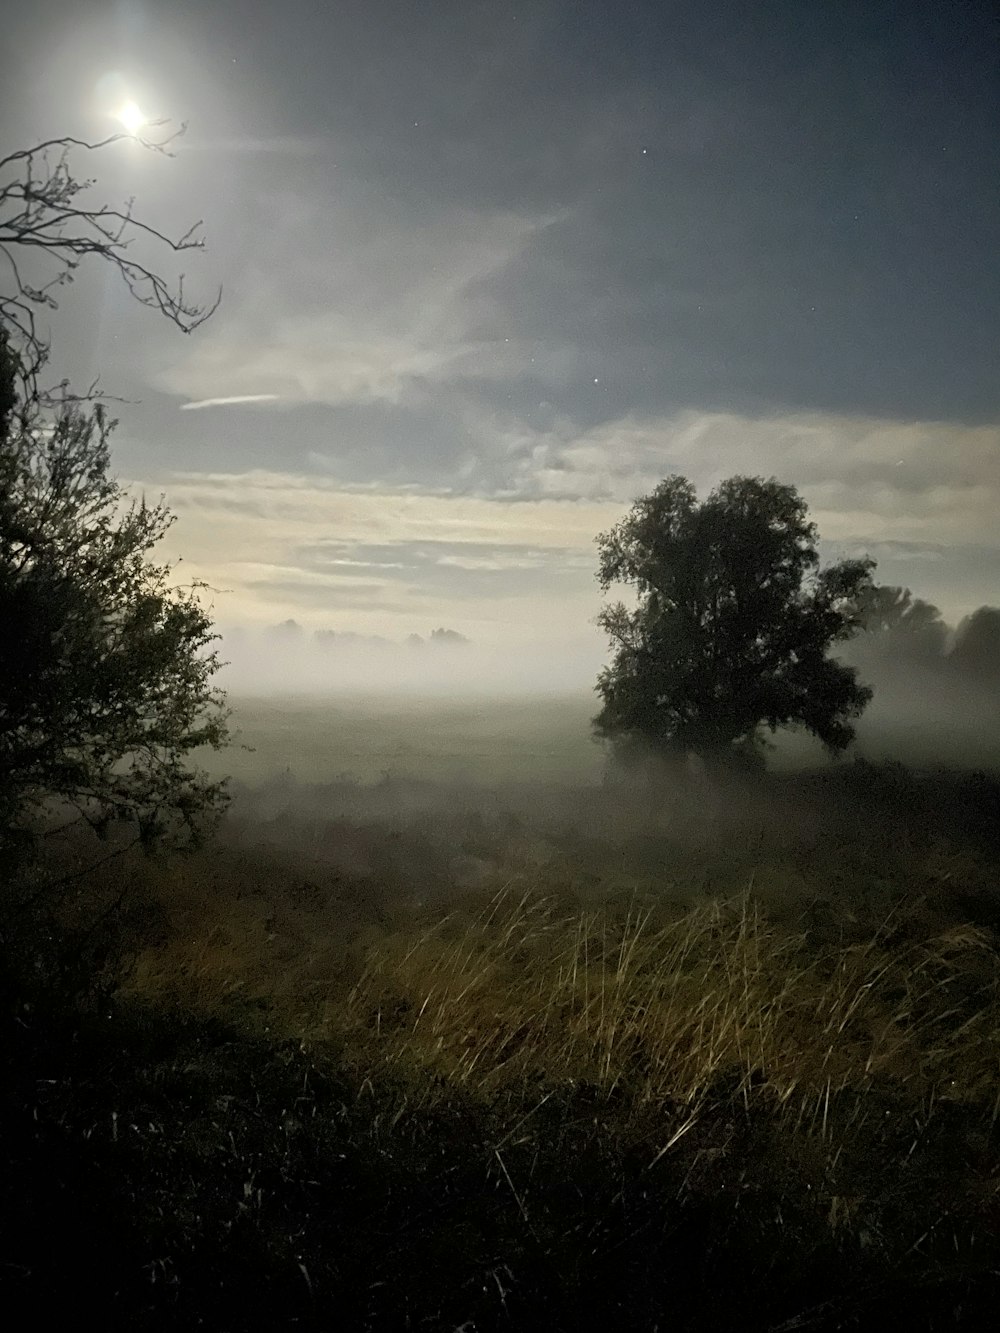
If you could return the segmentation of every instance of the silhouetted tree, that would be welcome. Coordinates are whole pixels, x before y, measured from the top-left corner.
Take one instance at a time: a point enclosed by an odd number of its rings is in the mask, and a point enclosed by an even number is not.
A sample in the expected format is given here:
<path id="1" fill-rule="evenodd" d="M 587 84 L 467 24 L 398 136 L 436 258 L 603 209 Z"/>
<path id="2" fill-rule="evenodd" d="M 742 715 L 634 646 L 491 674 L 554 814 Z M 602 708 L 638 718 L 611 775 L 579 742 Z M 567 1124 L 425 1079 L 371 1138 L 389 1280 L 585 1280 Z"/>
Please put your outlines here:
<path id="1" fill-rule="evenodd" d="M 102 831 L 112 820 L 129 822 L 147 843 L 172 829 L 194 835 L 224 802 L 224 788 L 190 766 L 191 752 L 201 746 L 221 747 L 228 738 L 223 696 L 210 683 L 219 665 L 216 653 L 204 651 L 216 636 L 194 589 L 172 587 L 169 568 L 148 558 L 173 521 L 164 504 L 130 503 L 109 472 L 108 438 L 114 426 L 102 405 L 68 401 L 49 411 L 17 397 L 5 332 L 0 335 L 0 687 L 0 844 L 6 852 L 27 841 L 34 815 L 56 800 Z"/>
<path id="2" fill-rule="evenodd" d="M 83 202 L 95 182 L 74 176 L 69 160 L 72 149 L 96 153 L 129 135 L 115 135 L 97 144 L 61 137 L 0 157 L 0 256 L 6 263 L 6 280 L 0 275 L 0 849 L 7 854 L 29 842 L 37 813 L 57 803 L 103 831 L 111 821 L 127 821 L 147 843 L 173 830 L 195 836 L 225 801 L 224 784 L 211 781 L 190 764 L 198 746 L 220 747 L 228 736 L 223 696 L 210 682 L 220 663 L 209 646 L 216 637 L 198 598 L 198 587 L 173 587 L 170 568 L 148 558 L 173 521 L 164 504 L 131 503 L 109 472 L 109 437 L 114 427 L 93 387 L 75 395 L 65 383 L 52 391 L 38 387 L 50 346 L 36 325 L 37 312 L 56 309 L 55 291 L 68 285 L 84 260 L 101 259 L 115 269 L 137 301 L 157 311 L 188 333 L 215 309 L 187 300 L 182 276 L 173 285 L 128 248 L 137 239 L 158 243 L 176 252 L 202 248 L 194 227 L 175 240 L 135 217 L 130 200 L 118 208 Z M 139 141 L 153 151 L 168 152 L 173 135 Z"/>
<path id="3" fill-rule="evenodd" d="M 428 641 L 433 645 L 448 646 L 469 644 L 467 637 L 456 631 L 444 628 L 439 628 L 431 631 Z"/>
<path id="4" fill-rule="evenodd" d="M 56 293 L 71 283 L 81 263 L 100 259 L 114 269 L 137 301 L 158 311 L 184 332 L 192 332 L 212 314 L 220 298 L 202 304 L 185 294 L 183 273 L 172 284 L 131 249 L 137 241 L 151 243 L 177 253 L 204 248 L 197 222 L 182 235 L 172 237 L 134 216 L 132 199 L 117 206 L 89 203 L 86 198 L 95 181 L 75 175 L 70 159 L 73 152 L 97 153 L 123 140 L 134 140 L 150 151 L 167 154 L 185 127 L 172 134 L 163 122 L 148 127 L 151 137 L 117 134 L 95 143 L 68 136 L 51 139 L 0 157 L 0 255 L 6 263 L 7 278 L 0 278 L 0 325 L 6 329 L 13 370 L 23 379 L 22 396 L 28 400 L 39 393 L 38 376 L 49 357 L 49 344 L 37 326 L 38 311 L 57 309 Z"/>
<path id="5" fill-rule="evenodd" d="M 949 656 L 949 663 L 957 674 L 982 685 L 1000 687 L 1000 609 L 983 606 L 964 619 L 957 628 L 953 647 Z"/>
<path id="6" fill-rule="evenodd" d="M 314 641 L 323 649 L 358 648 L 366 647 L 378 649 L 383 649 L 391 647 L 391 641 L 384 636 L 362 634 L 352 631 L 317 630 L 314 634 Z"/>
<path id="7" fill-rule="evenodd" d="M 304 631 L 301 625 L 294 618 L 289 618 L 269 628 L 269 633 L 278 639 L 290 642 L 296 642 L 304 638 Z"/>
<path id="8" fill-rule="evenodd" d="M 604 705 L 593 723 L 598 734 L 626 747 L 641 742 L 663 752 L 698 754 L 712 766 L 738 759 L 761 763 L 762 732 L 797 723 L 818 737 L 832 754 L 840 753 L 855 736 L 848 719 L 860 716 L 872 693 L 857 683 L 855 670 L 826 656 L 830 645 L 851 636 L 856 626 L 855 603 L 870 580 L 873 560 L 847 560 L 818 570 L 817 533 L 796 490 L 773 479 L 735 477 L 724 482 L 699 506 L 692 483 L 676 475 L 636 502 L 627 516 L 599 538 L 599 582 L 605 591 L 614 583 L 630 584 L 639 596 L 636 610 L 619 603 L 605 607 L 597 620 L 609 635 L 615 656 L 597 679 Z"/>
<path id="9" fill-rule="evenodd" d="M 851 642 L 865 660 L 879 658 L 911 663 L 938 663 L 943 661 L 948 635 L 948 628 L 937 607 L 914 596 L 908 588 L 872 584 L 862 589 L 856 604 L 859 632 Z"/>

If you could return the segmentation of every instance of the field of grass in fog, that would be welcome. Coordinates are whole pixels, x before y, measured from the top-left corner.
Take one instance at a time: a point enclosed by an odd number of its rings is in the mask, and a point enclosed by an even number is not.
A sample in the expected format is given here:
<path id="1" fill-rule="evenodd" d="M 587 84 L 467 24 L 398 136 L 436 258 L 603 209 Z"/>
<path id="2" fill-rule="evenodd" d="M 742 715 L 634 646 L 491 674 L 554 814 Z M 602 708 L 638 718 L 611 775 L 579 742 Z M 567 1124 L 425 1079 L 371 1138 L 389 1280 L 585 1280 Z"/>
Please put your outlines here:
<path id="1" fill-rule="evenodd" d="M 490 698 L 376 694 L 300 694 L 230 698 L 236 743 L 222 754 L 207 753 L 199 758 L 209 770 L 255 786 L 283 775 L 307 784 L 328 782 L 344 777 L 372 784 L 388 774 L 424 781 L 467 782 L 487 787 L 496 782 L 583 784 L 603 783 L 608 753 L 592 736 L 590 722 L 598 707 L 592 691 Z M 994 769 L 1000 765 L 1000 716 L 993 697 L 949 697 L 916 688 L 878 695 L 857 725 L 858 737 L 843 763 L 858 757 L 915 764 Z M 777 735 L 769 766 L 778 771 L 827 765 L 821 745 L 803 732 Z"/>
<path id="2" fill-rule="evenodd" d="M 954 1328 L 983 1319 L 996 1302 L 1000 1244 L 1000 899 L 1000 779 L 982 726 L 907 732 L 890 713 L 859 732 L 859 753 L 833 765 L 806 745 L 786 740 L 763 775 L 707 782 L 685 766 L 615 774 L 588 732 L 593 700 L 585 695 L 498 701 L 291 697 L 234 701 L 238 743 L 216 762 L 234 774 L 232 805 L 216 835 L 187 857 L 55 841 L 49 871 L 68 878 L 49 974 L 42 958 L 12 1070 L 13 1102 L 35 1110 L 12 1130 L 27 1172 L 9 1264 L 54 1274 L 57 1261 L 98 1298 L 177 1329 L 196 1316 L 236 1330 L 271 1324 L 369 1329 L 657 1326 L 668 1308 L 678 1329 Z M 118 1247 L 112 1279 L 96 1236 Z M 73 1018 L 57 1004 L 81 977 Z"/>

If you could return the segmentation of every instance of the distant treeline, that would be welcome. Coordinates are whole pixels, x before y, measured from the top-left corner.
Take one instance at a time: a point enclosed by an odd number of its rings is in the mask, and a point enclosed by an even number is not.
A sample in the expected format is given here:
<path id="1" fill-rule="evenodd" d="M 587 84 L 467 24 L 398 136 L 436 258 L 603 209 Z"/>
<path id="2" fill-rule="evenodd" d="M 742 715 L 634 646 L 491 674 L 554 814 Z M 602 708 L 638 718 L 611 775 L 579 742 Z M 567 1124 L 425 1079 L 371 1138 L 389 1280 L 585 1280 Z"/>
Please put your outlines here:
<path id="1" fill-rule="evenodd" d="M 310 636 L 315 643 L 323 648 L 370 647 L 382 648 L 398 646 L 399 641 L 380 635 L 367 635 L 350 631 L 316 630 Z M 426 644 L 446 646 L 469 644 L 470 640 L 458 631 L 444 627 L 431 630 L 427 638 L 415 633 L 410 634 L 405 640 L 406 647 L 420 648 Z M 305 639 L 307 632 L 299 622 L 292 618 L 266 629 L 265 634 L 277 642 L 296 642 Z"/>
<path id="2" fill-rule="evenodd" d="M 859 608 L 861 626 L 857 634 L 839 649 L 837 655 L 877 686 L 903 670 L 938 677 L 942 684 L 966 684 L 990 690 L 1000 688 L 1000 609 L 983 605 L 953 628 L 947 624 L 938 608 L 900 587 L 876 585 L 866 592 Z"/>

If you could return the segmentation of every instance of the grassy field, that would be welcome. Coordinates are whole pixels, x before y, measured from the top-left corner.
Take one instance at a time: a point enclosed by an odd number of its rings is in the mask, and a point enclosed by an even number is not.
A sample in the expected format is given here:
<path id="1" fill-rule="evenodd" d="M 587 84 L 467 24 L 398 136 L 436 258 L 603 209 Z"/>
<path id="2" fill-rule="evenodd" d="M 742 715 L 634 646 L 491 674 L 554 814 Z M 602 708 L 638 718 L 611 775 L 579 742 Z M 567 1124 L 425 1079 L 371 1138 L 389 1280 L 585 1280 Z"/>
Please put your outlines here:
<path id="1" fill-rule="evenodd" d="M 288 770 L 304 783 L 328 782 L 345 775 L 369 783 L 388 773 L 421 780 L 471 782 L 481 786 L 497 781 L 583 784 L 600 783 L 605 763 L 605 749 L 592 738 L 590 722 L 598 707 L 595 695 L 586 693 L 500 699 L 467 697 L 448 702 L 435 698 L 338 695 L 328 699 L 305 695 L 282 698 L 234 698 L 231 702 L 238 745 L 221 756 L 204 755 L 206 766 L 248 782 L 258 782 Z M 915 765 L 943 764 L 994 769 L 1000 762 L 1000 724 L 986 708 L 948 706 L 917 698 L 893 707 L 876 702 L 858 725 L 858 739 L 852 753 L 875 761 L 892 759 Z M 770 765 L 781 772 L 825 763 L 821 747 L 806 735 L 786 734 L 778 737 Z"/>
<path id="2" fill-rule="evenodd" d="M 344 775 L 369 783 L 388 773 L 434 781 L 472 781 L 480 785 L 491 780 L 600 781 L 603 753 L 590 736 L 589 720 L 595 709 L 589 695 L 545 698 L 444 702 L 439 699 L 414 699 L 353 696 L 333 698 L 235 699 L 232 703 L 238 742 L 250 748 L 230 751 L 223 757 L 205 756 L 205 761 L 244 781 L 257 782 L 287 770 L 304 783 L 327 782 Z"/>
<path id="3" fill-rule="evenodd" d="M 304 700 L 237 706 L 247 741 L 231 813 L 211 843 L 187 858 L 121 852 L 87 873 L 81 844 L 54 847 L 49 873 L 66 877 L 58 918 L 15 917 L 5 929 L 2 1286 L 45 1318 L 66 1289 L 107 1328 L 510 1329 L 930 1329 L 991 1327 L 1000 1290 L 1000 780 L 982 771 L 861 763 L 811 769 L 790 761 L 750 786 L 603 784 L 583 699 L 441 709 L 345 701 L 336 713 Z"/>

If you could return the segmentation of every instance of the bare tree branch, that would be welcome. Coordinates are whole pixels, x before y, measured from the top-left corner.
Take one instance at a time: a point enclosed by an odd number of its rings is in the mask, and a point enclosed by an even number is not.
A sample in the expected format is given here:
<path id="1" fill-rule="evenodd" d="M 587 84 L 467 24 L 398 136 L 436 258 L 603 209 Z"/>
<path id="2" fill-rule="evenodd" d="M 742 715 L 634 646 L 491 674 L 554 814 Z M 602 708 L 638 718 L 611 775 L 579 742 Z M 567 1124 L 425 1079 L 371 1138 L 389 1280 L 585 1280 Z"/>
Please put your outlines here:
<path id="1" fill-rule="evenodd" d="M 204 248 L 200 219 L 179 236 L 172 236 L 135 216 L 132 198 L 118 206 L 87 207 L 80 197 L 96 182 L 76 177 L 70 167 L 70 150 L 98 152 L 127 139 L 151 151 L 172 156 L 171 146 L 185 132 L 185 125 L 158 138 L 119 133 L 94 143 L 71 136 L 49 139 L 0 157 L 0 258 L 7 262 L 8 280 L 0 286 L 0 320 L 9 332 L 27 399 L 51 398 L 53 390 L 39 390 L 39 376 L 49 358 L 49 344 L 39 330 L 35 316 L 38 308 L 57 309 L 56 291 L 72 282 L 76 271 L 84 261 L 95 257 L 114 266 L 133 297 L 141 304 L 159 312 L 187 334 L 211 317 L 221 301 L 221 288 L 209 302 L 199 302 L 186 294 L 184 273 L 173 282 L 128 252 L 135 239 L 154 242 L 175 254 Z M 28 281 L 21 260 L 27 253 L 43 256 L 55 269 L 45 280 Z M 168 122 L 155 122 L 150 129 L 166 129 Z M 84 397 L 98 397 L 96 383 Z M 59 386 L 66 397 L 66 384 Z"/>

